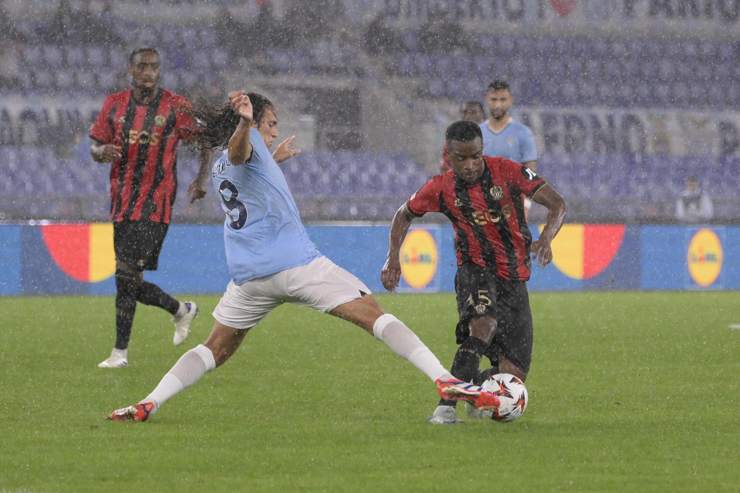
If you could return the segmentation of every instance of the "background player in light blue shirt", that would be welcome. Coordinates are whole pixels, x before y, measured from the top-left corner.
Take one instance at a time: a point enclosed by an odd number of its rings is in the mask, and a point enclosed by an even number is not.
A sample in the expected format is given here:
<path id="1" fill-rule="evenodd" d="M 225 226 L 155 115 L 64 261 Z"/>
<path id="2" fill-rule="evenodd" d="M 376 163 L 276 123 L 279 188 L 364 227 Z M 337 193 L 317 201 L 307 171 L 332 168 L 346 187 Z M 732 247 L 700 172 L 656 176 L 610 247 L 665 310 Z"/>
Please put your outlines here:
<path id="1" fill-rule="evenodd" d="M 405 324 L 391 314 L 384 313 L 364 283 L 320 254 L 307 235 L 294 200 L 283 174 L 268 149 L 277 136 L 277 116 L 273 103 L 259 94 L 236 91 L 229 94 L 229 105 L 218 110 L 195 112 L 204 131 L 198 137 L 205 147 L 228 147 L 213 167 L 212 178 L 226 215 L 224 233 L 227 261 L 232 279 L 213 313 L 215 322 L 207 341 L 184 354 L 149 395 L 136 404 L 113 411 L 109 419 L 117 421 L 145 421 L 166 401 L 200 379 L 205 373 L 226 362 L 239 347 L 247 332 L 275 308 L 285 302 L 300 303 L 356 324 L 383 342 L 398 355 L 406 359 L 435 382 L 438 394 L 446 399 L 471 401 L 478 408 L 494 409 L 499 405 L 498 396 L 455 378 L 441 364 L 437 358 Z M 341 399 L 341 389 L 337 389 L 336 397 Z"/>
<path id="2" fill-rule="evenodd" d="M 480 125 L 483 135 L 483 155 L 506 158 L 519 162 L 536 172 L 538 155 L 533 133 L 529 127 L 515 120 L 510 116 L 509 111 L 513 103 L 511 91 L 508 83 L 500 80 L 494 80 L 488 87 L 485 98 L 491 116 Z"/>

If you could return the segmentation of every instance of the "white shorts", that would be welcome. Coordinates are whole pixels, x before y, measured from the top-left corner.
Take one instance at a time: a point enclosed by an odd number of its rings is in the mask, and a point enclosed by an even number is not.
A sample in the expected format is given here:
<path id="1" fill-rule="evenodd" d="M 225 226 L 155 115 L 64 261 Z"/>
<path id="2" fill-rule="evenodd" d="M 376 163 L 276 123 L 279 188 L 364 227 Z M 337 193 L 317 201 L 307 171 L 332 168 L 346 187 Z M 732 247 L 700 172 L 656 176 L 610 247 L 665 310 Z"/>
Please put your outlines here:
<path id="1" fill-rule="evenodd" d="M 248 329 L 256 325 L 272 310 L 284 302 L 290 302 L 304 304 L 322 312 L 328 312 L 341 305 L 359 298 L 364 294 L 372 293 L 365 284 L 352 274 L 335 264 L 327 258 L 322 256 L 305 265 L 286 270 L 266 277 L 248 281 L 241 285 L 237 285 L 231 280 L 213 313 L 214 318 L 221 324 L 238 329 Z"/>

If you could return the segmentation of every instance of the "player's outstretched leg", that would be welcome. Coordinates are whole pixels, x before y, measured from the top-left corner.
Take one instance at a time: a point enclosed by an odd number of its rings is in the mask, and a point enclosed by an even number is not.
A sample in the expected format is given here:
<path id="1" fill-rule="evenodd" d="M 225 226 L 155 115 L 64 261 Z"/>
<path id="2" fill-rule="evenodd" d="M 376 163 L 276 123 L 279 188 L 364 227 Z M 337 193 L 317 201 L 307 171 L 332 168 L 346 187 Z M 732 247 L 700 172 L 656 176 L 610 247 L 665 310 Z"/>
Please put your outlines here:
<path id="1" fill-rule="evenodd" d="M 479 407 L 484 407 L 488 408 L 498 406 L 498 398 L 493 394 L 481 391 L 480 387 L 468 383 L 453 377 L 451 373 L 443 367 L 439 360 L 411 329 L 393 315 L 383 313 L 376 301 L 368 295 L 341 305 L 330 312 L 334 315 L 352 322 L 365 329 L 387 345 L 391 350 L 411 363 L 426 375 L 434 382 L 441 397 L 452 400 L 466 400 Z"/>
<path id="2" fill-rule="evenodd" d="M 215 322 L 214 327 L 206 343 L 199 345 L 183 354 L 172 368 L 164 376 L 152 392 L 136 404 L 115 410 L 110 414 L 109 419 L 115 421 L 146 421 L 168 400 L 196 382 L 206 373 L 223 364 L 237 350 L 247 331 L 234 329 Z"/>

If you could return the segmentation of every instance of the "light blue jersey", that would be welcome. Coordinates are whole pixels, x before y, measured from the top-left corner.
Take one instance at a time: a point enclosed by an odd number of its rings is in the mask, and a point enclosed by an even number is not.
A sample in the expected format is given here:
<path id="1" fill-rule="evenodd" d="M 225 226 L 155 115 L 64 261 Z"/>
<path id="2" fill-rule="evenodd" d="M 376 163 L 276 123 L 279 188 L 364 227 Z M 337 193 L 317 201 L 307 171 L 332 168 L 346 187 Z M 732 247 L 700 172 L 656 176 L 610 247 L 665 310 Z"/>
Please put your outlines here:
<path id="1" fill-rule="evenodd" d="M 521 123 L 511 120 L 499 133 L 494 133 L 488 125 L 488 119 L 480 124 L 483 137 L 483 154 L 489 156 L 506 158 L 521 163 L 537 160 L 538 156 L 533 133 L 529 128 Z"/>
<path id="2" fill-rule="evenodd" d="M 230 275 L 237 286 L 249 280 L 271 275 L 284 270 L 307 264 L 321 255 L 309 237 L 302 223 L 298 209 L 285 178 L 258 131 L 253 128 L 250 132 L 250 139 L 253 149 L 251 160 L 244 164 L 234 165 L 229 162 L 228 151 L 224 151 L 212 167 L 212 181 L 226 216 L 224 227 L 225 252 Z"/>

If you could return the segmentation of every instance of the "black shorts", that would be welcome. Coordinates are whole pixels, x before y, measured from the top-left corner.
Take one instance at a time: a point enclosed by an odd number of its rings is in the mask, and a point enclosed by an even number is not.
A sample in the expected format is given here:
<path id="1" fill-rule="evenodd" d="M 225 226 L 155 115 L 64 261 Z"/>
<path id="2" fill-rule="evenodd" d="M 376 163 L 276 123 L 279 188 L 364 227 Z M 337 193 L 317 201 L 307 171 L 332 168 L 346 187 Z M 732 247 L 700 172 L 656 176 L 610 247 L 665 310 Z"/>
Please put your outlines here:
<path id="1" fill-rule="evenodd" d="M 140 271 L 147 270 L 156 270 L 158 266 L 158 259 L 168 228 L 168 224 L 146 221 L 124 221 L 114 223 L 114 247 L 116 259 L 133 267 Z"/>
<path id="2" fill-rule="evenodd" d="M 493 340 L 484 354 L 493 362 L 498 360 L 498 355 L 502 354 L 509 360 L 526 373 L 530 368 L 533 343 L 533 327 L 526 282 L 522 281 L 511 281 L 499 279 L 489 270 L 473 264 L 465 264 L 459 267 L 455 278 L 455 282 L 459 319 L 456 330 L 456 340 L 459 345 L 469 336 L 469 323 L 471 319 L 485 315 L 494 317 L 497 321 L 497 329 Z"/>

